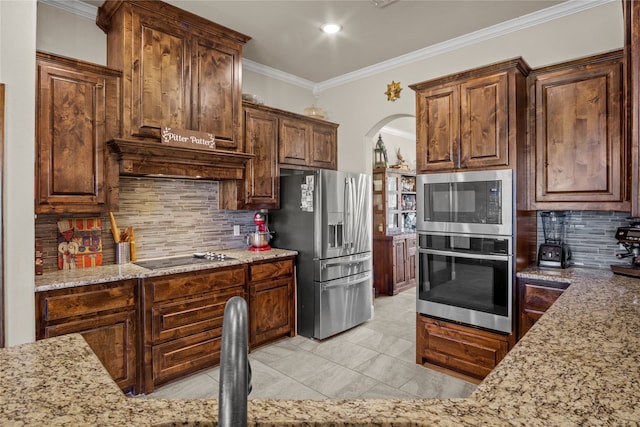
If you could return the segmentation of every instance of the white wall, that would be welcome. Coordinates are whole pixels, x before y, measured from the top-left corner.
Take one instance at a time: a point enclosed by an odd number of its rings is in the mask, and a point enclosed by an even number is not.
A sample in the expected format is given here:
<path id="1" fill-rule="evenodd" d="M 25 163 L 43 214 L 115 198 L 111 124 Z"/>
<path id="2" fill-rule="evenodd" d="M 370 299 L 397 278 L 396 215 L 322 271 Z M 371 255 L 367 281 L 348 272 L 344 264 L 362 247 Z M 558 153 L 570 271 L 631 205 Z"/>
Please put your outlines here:
<path id="1" fill-rule="evenodd" d="M 3 215 L 4 225 L 4 254 L 5 318 L 6 324 L 5 333 L 6 345 L 11 346 L 35 340 L 34 292 L 34 203 L 33 199 L 34 171 L 35 52 L 36 0 L 20 1 L 0 1 L 0 81 L 5 83 L 5 152 L 3 185 L 4 203 Z"/>
<path id="2" fill-rule="evenodd" d="M 65 10 L 38 2 L 38 10 L 36 44 L 38 50 L 102 65 L 106 65 L 106 34 L 96 25 L 95 20 L 79 16 Z"/>

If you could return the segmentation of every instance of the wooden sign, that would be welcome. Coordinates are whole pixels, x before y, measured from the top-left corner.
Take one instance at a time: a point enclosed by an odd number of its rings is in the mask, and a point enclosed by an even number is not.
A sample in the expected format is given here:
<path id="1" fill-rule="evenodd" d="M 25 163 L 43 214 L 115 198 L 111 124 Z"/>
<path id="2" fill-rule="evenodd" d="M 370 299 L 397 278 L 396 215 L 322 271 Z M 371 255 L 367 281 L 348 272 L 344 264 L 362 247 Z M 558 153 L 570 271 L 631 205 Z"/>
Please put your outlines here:
<path id="1" fill-rule="evenodd" d="M 181 129 L 175 129 L 164 127 L 161 133 L 162 137 L 161 140 L 162 144 L 180 147 L 199 149 L 215 150 L 215 136 L 210 133 Z"/>

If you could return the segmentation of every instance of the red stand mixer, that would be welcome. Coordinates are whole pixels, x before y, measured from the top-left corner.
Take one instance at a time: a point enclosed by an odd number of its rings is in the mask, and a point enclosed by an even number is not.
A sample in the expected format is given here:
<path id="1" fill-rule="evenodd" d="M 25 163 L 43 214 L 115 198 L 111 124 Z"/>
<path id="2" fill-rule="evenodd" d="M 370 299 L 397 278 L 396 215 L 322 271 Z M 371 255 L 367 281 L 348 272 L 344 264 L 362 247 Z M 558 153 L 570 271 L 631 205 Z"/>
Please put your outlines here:
<path id="1" fill-rule="evenodd" d="M 249 251 L 263 251 L 271 249 L 269 242 L 271 238 L 271 234 L 268 229 L 266 213 L 262 211 L 255 213 L 253 218 L 256 225 L 256 231 L 248 234 L 246 237 L 246 243 L 250 246 Z"/>

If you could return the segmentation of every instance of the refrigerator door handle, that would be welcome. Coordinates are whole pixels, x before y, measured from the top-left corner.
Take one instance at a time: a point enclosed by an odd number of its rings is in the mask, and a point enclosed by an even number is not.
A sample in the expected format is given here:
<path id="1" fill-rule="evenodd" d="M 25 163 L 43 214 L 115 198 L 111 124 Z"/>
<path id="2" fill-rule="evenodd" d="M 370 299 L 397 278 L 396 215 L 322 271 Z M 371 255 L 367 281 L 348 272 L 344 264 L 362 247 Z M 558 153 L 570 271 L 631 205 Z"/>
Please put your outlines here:
<path id="1" fill-rule="evenodd" d="M 355 218 L 354 211 L 355 189 L 355 184 L 353 178 L 349 177 L 345 179 L 344 209 L 345 234 L 345 238 L 343 247 L 348 250 L 353 249 L 354 247 L 354 240 Z"/>
<path id="2" fill-rule="evenodd" d="M 332 288 L 341 287 L 351 287 L 364 282 L 370 280 L 371 277 L 372 276 L 368 275 L 364 277 L 359 279 L 347 282 L 332 284 L 322 284 L 322 290 L 324 291 Z"/>
<path id="3" fill-rule="evenodd" d="M 348 250 L 349 244 L 349 229 L 350 225 L 349 218 L 349 201 L 350 197 L 349 186 L 350 188 L 349 182 L 349 178 L 345 178 L 343 198 L 343 215 L 344 231 L 343 248 Z"/>
<path id="4" fill-rule="evenodd" d="M 362 257 L 355 259 L 351 259 L 342 261 L 338 261 L 329 263 L 322 263 L 321 266 L 322 269 L 325 269 L 331 266 L 348 265 L 360 262 L 364 262 L 369 260 L 372 258 L 369 254 L 368 256 Z"/>

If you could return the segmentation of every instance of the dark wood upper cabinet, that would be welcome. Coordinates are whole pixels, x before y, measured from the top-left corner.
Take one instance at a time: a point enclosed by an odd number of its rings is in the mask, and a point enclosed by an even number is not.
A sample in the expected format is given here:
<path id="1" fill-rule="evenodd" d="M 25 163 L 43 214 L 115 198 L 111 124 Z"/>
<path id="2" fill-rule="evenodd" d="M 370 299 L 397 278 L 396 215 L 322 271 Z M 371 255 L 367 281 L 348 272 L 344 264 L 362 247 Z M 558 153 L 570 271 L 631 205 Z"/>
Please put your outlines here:
<path id="1" fill-rule="evenodd" d="M 282 118 L 280 122 L 279 160 L 280 164 L 286 164 L 290 166 L 305 166 L 307 162 L 311 136 L 311 129 L 309 124 L 303 121 L 293 118 Z"/>
<path id="2" fill-rule="evenodd" d="M 534 208 L 558 210 L 629 210 L 627 186 L 627 166 L 628 157 L 623 130 L 623 63 L 621 50 L 536 70 L 531 76 L 532 108 L 532 141 L 535 145 L 535 168 L 531 180 L 535 183 Z"/>
<path id="3" fill-rule="evenodd" d="M 106 147 L 106 140 L 115 136 L 119 130 L 119 117 L 118 102 L 120 91 L 120 72 L 93 64 L 38 52 L 36 57 L 37 71 L 36 110 L 36 196 L 35 213 L 92 213 L 118 209 L 118 185 L 116 160 Z"/>
<path id="4" fill-rule="evenodd" d="M 630 187 L 631 217 L 640 217 L 640 2 L 624 0 L 623 4 L 625 39 L 624 51 L 626 68 L 625 87 L 625 135 L 627 139 L 630 153 L 628 180 Z"/>
<path id="5" fill-rule="evenodd" d="M 417 171 L 425 173 L 461 169 L 480 169 L 504 167 L 515 167 L 515 147 L 518 141 L 524 142 L 526 127 L 522 112 L 526 107 L 525 78 L 530 70 L 521 58 L 512 60 L 416 84 L 410 86 L 416 93 L 417 157 Z"/>
<path id="6" fill-rule="evenodd" d="M 309 165 L 313 167 L 336 170 L 337 168 L 337 126 L 330 123 L 314 123 L 312 127 L 311 142 L 309 153 Z"/>
<path id="7" fill-rule="evenodd" d="M 289 113 L 280 119 L 279 157 L 280 167 L 286 167 L 304 169 L 317 168 L 337 170 L 337 124 L 313 118 L 308 118 L 304 116 Z"/>
<path id="8" fill-rule="evenodd" d="M 254 155 L 246 164 L 244 180 L 220 181 L 220 208 L 233 210 L 242 209 L 279 209 L 279 181 L 278 152 L 279 118 L 277 114 L 267 107 L 247 103 L 244 107 L 244 144 L 246 153 Z"/>
<path id="9" fill-rule="evenodd" d="M 251 209 L 266 208 L 279 209 L 279 174 L 277 149 L 278 133 L 278 117 L 272 113 L 249 107 L 245 109 L 245 143 L 247 152 L 256 156 L 247 163 L 245 183 L 246 187 L 246 203 Z"/>
<path id="10" fill-rule="evenodd" d="M 160 139 L 161 128 L 168 127 L 206 132 L 215 135 L 217 148 L 242 151 L 241 57 L 243 45 L 251 38 L 160 1 L 107 1 L 99 9 L 97 23 L 107 34 L 107 65 L 123 71 L 122 124 L 122 138 L 141 138 Z"/>

